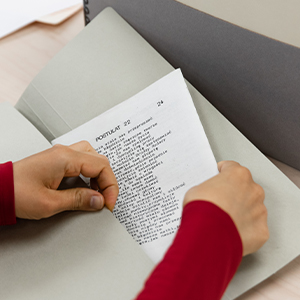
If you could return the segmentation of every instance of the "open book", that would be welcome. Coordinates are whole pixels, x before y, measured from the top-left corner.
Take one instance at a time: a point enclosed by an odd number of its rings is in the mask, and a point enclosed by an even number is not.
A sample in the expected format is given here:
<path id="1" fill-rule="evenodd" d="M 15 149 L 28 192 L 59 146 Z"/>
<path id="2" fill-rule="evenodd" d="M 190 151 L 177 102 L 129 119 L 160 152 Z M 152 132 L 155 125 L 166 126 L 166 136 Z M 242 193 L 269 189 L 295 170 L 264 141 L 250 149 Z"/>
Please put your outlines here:
<path id="1" fill-rule="evenodd" d="M 0 106 L 0 132 L 3 143 L 0 149 L 0 161 L 16 160 L 51 146 L 50 141 L 67 133 L 143 90 L 172 71 L 173 67 L 143 39 L 114 11 L 108 8 L 101 13 L 43 69 L 27 88 L 15 108 L 5 104 Z M 105 209 L 98 213 L 63 213 L 50 219 L 39 221 L 31 221 L 19 220 L 16 226 L 0 228 L 0 262 L 1 276 L 0 287 L 2 297 L 6 299 L 131 299 L 138 291 L 154 265 L 146 254 L 111 213 Z M 269 214 L 270 239 L 258 252 L 244 258 L 237 273 L 226 291 L 225 299 L 232 299 L 240 295 L 275 272 L 294 258 L 300 254 L 299 228 L 300 194 L 298 189 L 207 101 L 187 82 L 188 88 L 212 150 L 217 161 L 230 159 L 235 160 L 250 169 L 256 182 L 263 186 L 266 194 L 266 204 Z"/>
<path id="2" fill-rule="evenodd" d="M 69 145 L 84 140 L 88 140 L 97 152 L 107 156 L 118 181 L 120 190 L 118 199 L 113 212 L 119 221 L 142 247 L 147 254 L 155 263 L 159 262 L 172 242 L 180 223 L 184 194 L 192 187 L 218 174 L 217 165 L 183 77 L 180 70 L 176 70 L 150 86 L 136 95 L 70 132 L 56 139 L 51 143 Z"/>

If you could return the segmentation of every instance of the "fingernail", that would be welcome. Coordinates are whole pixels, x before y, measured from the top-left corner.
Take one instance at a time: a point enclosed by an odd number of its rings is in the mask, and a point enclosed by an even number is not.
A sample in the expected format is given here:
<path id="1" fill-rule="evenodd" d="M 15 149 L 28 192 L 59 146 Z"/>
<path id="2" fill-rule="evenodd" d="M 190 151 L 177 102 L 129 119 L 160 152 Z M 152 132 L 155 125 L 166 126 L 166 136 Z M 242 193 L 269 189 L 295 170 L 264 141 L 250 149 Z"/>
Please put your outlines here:
<path id="1" fill-rule="evenodd" d="M 103 208 L 104 204 L 104 199 L 102 195 L 98 195 L 100 196 L 92 196 L 90 202 L 90 206 L 92 209 L 96 209 L 98 210 Z"/>

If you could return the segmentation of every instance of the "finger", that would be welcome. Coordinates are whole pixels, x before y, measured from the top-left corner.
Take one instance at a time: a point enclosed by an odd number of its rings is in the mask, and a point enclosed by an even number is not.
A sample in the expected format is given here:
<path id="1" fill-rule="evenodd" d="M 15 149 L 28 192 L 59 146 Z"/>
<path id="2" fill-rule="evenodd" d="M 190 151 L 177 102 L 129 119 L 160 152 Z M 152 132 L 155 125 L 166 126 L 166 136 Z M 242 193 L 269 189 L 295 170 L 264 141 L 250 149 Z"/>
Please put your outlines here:
<path id="1" fill-rule="evenodd" d="M 105 204 L 108 209 L 112 212 L 116 203 L 118 195 L 119 189 L 114 186 L 109 186 L 111 187 L 107 187 L 104 191 L 103 189 L 102 193 L 105 199 Z"/>
<path id="2" fill-rule="evenodd" d="M 81 174 L 87 177 L 94 178 L 98 178 L 101 173 L 106 170 L 105 174 L 108 176 L 107 180 L 108 182 L 115 181 L 115 177 L 109 164 L 108 160 L 105 156 L 99 155 L 90 155 L 92 154 L 77 151 L 73 151 L 67 148 L 67 151 L 62 155 L 61 160 L 65 164 L 64 171 L 64 177 L 73 177 L 78 176 Z"/>
<path id="3" fill-rule="evenodd" d="M 112 211 L 114 207 L 118 197 L 119 189 L 115 176 L 109 164 L 108 166 L 103 169 L 98 177 L 96 178 L 99 189 L 99 190 L 103 195 L 105 199 L 106 206 Z"/>
<path id="4" fill-rule="evenodd" d="M 52 201 L 52 209 L 54 214 L 65 211 L 72 210 L 93 211 L 97 211 L 102 209 L 105 204 L 105 200 L 103 196 L 99 192 L 86 188 L 73 188 L 75 189 L 70 189 L 57 191 L 53 190 L 49 190 L 48 201 Z"/>
<path id="5" fill-rule="evenodd" d="M 79 142 L 74 144 L 68 147 L 76 151 L 83 152 L 90 154 L 96 155 L 97 158 L 101 157 L 103 163 L 106 164 L 108 161 L 107 157 L 103 155 L 98 154 L 88 141 L 81 141 Z M 113 172 L 109 164 L 109 169 L 105 168 L 101 171 L 103 175 L 101 178 L 101 183 L 100 183 L 98 178 L 93 177 L 91 179 L 91 187 L 96 190 L 100 189 L 104 189 L 110 185 L 108 181 L 103 180 L 108 178 L 110 181 L 111 172 Z M 87 177 L 91 177 L 91 176 L 86 175 Z"/>
<path id="6" fill-rule="evenodd" d="M 93 160 L 95 164 L 91 165 L 87 166 L 88 165 L 83 165 L 81 169 L 82 170 L 81 172 L 83 176 L 95 178 L 97 182 L 100 191 L 103 195 L 105 199 L 105 201 L 109 209 L 112 210 L 116 202 L 119 191 L 117 181 L 113 172 L 107 160 L 107 159 L 99 165 L 98 172 L 97 174 L 90 172 L 93 171 L 89 168 L 92 166 L 95 167 L 96 162 L 97 158 L 92 156 L 91 160 L 91 164 Z M 103 165 L 104 163 L 105 165 L 100 171 L 100 169 Z M 86 161 L 85 164 L 88 164 L 88 161 Z"/>
<path id="7" fill-rule="evenodd" d="M 263 202 L 264 202 L 265 198 L 265 192 L 262 186 L 256 183 L 254 183 L 254 186 L 256 198 Z"/>
<path id="8" fill-rule="evenodd" d="M 99 188 L 97 181 L 95 178 L 91 178 L 90 182 L 91 188 L 95 190 L 99 190 L 100 189 L 100 191 L 103 195 L 105 199 L 105 204 L 111 212 L 112 211 L 113 211 L 117 198 L 118 194 L 118 188 L 116 191 L 115 186 L 110 186 L 102 190 Z"/>
<path id="9" fill-rule="evenodd" d="M 77 175 L 81 174 L 86 177 L 95 178 L 96 181 L 101 192 L 105 198 L 106 203 L 108 203 L 111 210 L 116 202 L 119 190 L 116 178 L 112 170 L 108 160 L 105 156 L 98 155 L 90 155 L 89 153 L 85 153 L 76 151 L 71 151 L 67 157 L 67 165 L 65 172 L 65 176 L 68 177 L 79 176 Z"/>
<path id="10" fill-rule="evenodd" d="M 97 152 L 91 145 L 88 141 L 82 141 L 75 143 L 68 147 L 76 151 L 89 153 L 95 155 L 100 155 Z"/>
<path id="11" fill-rule="evenodd" d="M 217 164 L 219 172 L 222 172 L 228 170 L 228 168 L 239 166 L 240 166 L 240 164 L 234 161 L 221 161 Z"/>

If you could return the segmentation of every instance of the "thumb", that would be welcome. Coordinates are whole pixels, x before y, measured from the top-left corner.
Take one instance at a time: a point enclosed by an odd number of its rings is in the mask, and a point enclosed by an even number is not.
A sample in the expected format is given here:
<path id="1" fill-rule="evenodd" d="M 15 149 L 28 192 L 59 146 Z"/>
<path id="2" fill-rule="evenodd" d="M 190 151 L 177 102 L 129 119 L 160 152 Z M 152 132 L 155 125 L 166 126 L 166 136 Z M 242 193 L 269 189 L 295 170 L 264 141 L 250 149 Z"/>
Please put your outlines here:
<path id="1" fill-rule="evenodd" d="M 55 194 L 55 208 L 56 213 L 68 210 L 98 211 L 104 207 L 104 199 L 103 195 L 96 191 L 91 189 L 85 188 L 75 188 L 73 189 L 61 190 L 57 191 L 53 191 Z"/>

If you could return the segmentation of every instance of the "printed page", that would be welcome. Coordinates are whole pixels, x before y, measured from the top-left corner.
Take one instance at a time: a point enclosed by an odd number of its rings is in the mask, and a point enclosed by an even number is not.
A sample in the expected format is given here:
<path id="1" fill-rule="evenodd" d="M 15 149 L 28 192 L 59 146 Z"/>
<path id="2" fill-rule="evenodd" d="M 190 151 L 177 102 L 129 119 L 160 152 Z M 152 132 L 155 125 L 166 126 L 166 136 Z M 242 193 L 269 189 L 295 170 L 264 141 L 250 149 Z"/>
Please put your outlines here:
<path id="1" fill-rule="evenodd" d="M 62 144 L 69 145 L 82 140 L 88 140 L 97 152 L 108 157 L 119 184 L 120 192 L 116 205 L 113 212 L 116 217 L 155 263 L 159 262 L 172 241 L 180 223 L 184 195 L 188 189 L 210 178 L 218 173 L 216 162 L 185 82 L 180 70 L 176 70 L 158 81 L 136 95 L 72 131 L 54 140 L 51 144 Z"/>

